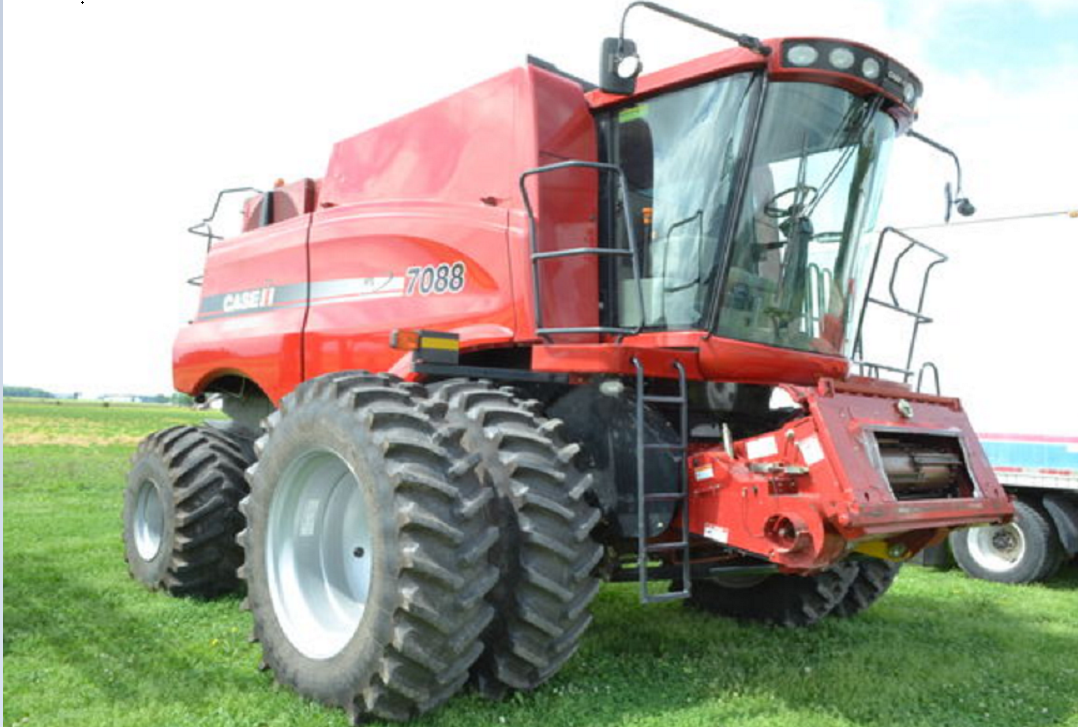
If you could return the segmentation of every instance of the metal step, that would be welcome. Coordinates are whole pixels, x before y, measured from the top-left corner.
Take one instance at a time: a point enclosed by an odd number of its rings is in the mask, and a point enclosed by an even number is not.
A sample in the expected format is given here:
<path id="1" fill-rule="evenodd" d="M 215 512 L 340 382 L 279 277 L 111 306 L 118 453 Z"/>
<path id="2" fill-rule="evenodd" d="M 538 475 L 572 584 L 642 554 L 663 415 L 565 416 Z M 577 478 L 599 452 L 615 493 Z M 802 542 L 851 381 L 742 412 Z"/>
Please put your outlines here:
<path id="1" fill-rule="evenodd" d="M 649 594 L 647 603 L 658 603 L 679 600 L 683 600 L 688 598 L 692 595 L 689 590 L 681 590 L 675 591 L 673 590 L 665 593 L 653 594 Z"/>
<path id="2" fill-rule="evenodd" d="M 683 549 L 687 548 L 690 544 L 686 541 L 680 541 L 676 542 L 668 542 L 652 544 L 646 546 L 646 551 L 649 553 L 666 552 L 674 550 Z"/>
<path id="3" fill-rule="evenodd" d="M 672 492 L 670 493 L 650 493 L 645 495 L 645 501 L 650 502 L 669 502 L 673 501 L 678 502 L 684 500 L 684 494 L 680 492 Z"/>
<path id="4" fill-rule="evenodd" d="M 682 451 L 683 447 L 679 444 L 655 443 L 649 443 L 644 445 L 646 450 L 667 450 Z"/>
<path id="5" fill-rule="evenodd" d="M 683 396 L 645 396 L 642 400 L 646 403 L 685 405 L 687 401 Z"/>

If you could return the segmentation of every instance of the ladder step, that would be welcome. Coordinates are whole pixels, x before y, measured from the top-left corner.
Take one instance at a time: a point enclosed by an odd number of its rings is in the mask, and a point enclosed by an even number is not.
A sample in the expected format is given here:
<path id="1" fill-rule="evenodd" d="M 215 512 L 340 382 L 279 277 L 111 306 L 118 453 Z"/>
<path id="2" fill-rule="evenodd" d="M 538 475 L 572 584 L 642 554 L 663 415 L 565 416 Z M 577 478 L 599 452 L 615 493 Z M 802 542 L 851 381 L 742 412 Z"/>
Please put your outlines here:
<path id="1" fill-rule="evenodd" d="M 683 450 L 684 448 L 681 444 L 655 443 L 648 443 L 643 446 L 647 450 Z"/>
<path id="2" fill-rule="evenodd" d="M 650 553 L 665 552 L 688 548 L 689 543 L 681 540 L 680 542 L 664 543 L 655 544 L 646 546 L 646 551 Z"/>
<path id="3" fill-rule="evenodd" d="M 671 493 L 651 493 L 645 495 L 645 502 L 676 502 L 684 500 L 687 498 L 687 493 L 679 492 L 675 492 Z"/>
<path id="4" fill-rule="evenodd" d="M 680 396 L 644 396 L 643 401 L 650 403 L 659 403 L 672 404 L 685 405 L 688 403 L 686 399 Z"/>
<path id="5" fill-rule="evenodd" d="M 657 603 L 678 600 L 683 600 L 690 597 L 690 592 L 685 590 L 680 591 L 672 591 L 660 594 L 648 594 L 641 599 L 645 603 Z"/>

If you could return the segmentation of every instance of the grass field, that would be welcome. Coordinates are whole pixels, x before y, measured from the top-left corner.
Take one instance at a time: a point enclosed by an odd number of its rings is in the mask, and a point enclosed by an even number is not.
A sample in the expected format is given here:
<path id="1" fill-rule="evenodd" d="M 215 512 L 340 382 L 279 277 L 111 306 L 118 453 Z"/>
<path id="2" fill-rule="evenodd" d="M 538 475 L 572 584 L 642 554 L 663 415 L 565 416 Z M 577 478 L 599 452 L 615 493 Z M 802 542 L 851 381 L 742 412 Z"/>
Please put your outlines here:
<path id="1" fill-rule="evenodd" d="M 916 725 L 925 727 L 1063 725 L 1078 727 L 1078 568 L 1048 586 L 1008 587 L 970 580 L 957 573 L 905 568 L 891 592 L 871 610 L 849 621 L 830 620 L 812 630 L 790 631 L 740 624 L 691 612 L 675 604 L 640 607 L 630 585 L 605 586 L 594 607 L 596 621 L 574 661 L 544 689 L 495 704 L 466 693 L 421 722 L 425 725 L 594 725 L 834 727 Z M 205 604 L 149 593 L 129 579 L 123 562 L 120 512 L 127 461 L 137 439 L 168 424 L 200 422 L 204 415 L 172 408 L 31 403 L 4 401 L 4 674 L 4 725 L 141 725 L 160 727 L 188 725 L 346 725 L 344 713 L 315 705 L 274 684 L 270 675 L 257 670 L 260 651 L 246 640 L 250 624 L 235 598 Z"/>

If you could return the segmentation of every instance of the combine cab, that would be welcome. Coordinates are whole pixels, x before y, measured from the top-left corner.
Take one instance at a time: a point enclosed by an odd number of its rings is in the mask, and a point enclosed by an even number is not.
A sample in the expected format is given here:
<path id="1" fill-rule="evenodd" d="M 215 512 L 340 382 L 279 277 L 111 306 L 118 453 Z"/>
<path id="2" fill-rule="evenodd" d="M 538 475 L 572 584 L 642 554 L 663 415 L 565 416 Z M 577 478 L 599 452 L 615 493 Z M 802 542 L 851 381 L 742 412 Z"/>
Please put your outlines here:
<path id="1" fill-rule="evenodd" d="M 593 87 L 538 60 L 335 145 L 325 177 L 248 193 L 243 234 L 227 240 L 198 225 L 210 242 L 198 315 L 175 340 L 175 386 L 195 396 L 219 395 L 232 421 L 225 427 L 180 428 L 152 435 L 139 449 L 126 497 L 127 555 L 134 576 L 151 587 L 208 597 L 244 581 L 265 663 L 283 683 L 360 718 L 408 719 L 441 704 L 470 679 L 487 695 L 534 689 L 555 674 L 578 647 L 601 579 L 638 581 L 642 602 L 678 599 L 717 613 L 790 626 L 858 613 L 886 591 L 900 563 L 958 526 L 1005 521 L 1013 513 L 958 402 L 867 376 L 873 365 L 859 360 L 864 306 L 888 306 L 922 324 L 924 314 L 872 296 L 874 223 L 891 146 L 915 120 L 921 82 L 902 64 L 865 45 L 819 37 L 756 41 L 650 3 L 636 3 L 737 42 L 734 48 L 639 78 L 635 44 L 623 35 L 603 43 L 602 87 Z M 891 368 L 909 382 L 911 365 Z"/>

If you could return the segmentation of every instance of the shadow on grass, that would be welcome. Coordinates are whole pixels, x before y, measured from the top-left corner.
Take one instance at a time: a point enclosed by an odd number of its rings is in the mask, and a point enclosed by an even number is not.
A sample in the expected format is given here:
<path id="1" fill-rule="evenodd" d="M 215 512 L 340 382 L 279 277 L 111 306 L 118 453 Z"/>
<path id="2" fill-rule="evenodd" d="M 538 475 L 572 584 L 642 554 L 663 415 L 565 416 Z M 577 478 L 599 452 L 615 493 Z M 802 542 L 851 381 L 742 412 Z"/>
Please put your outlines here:
<path id="1" fill-rule="evenodd" d="M 223 691 L 265 689 L 266 684 L 243 651 L 246 647 L 245 630 L 220 624 L 222 614 L 233 614 L 239 609 L 234 598 L 213 604 L 179 600 L 143 591 L 133 582 L 127 590 L 93 581 L 89 575 L 63 566 L 47 554 L 8 553 L 4 563 L 4 658 L 15 662 L 9 676 L 32 684 L 47 673 L 54 689 L 60 682 L 74 689 L 90 689 L 84 696 L 116 702 L 178 702 L 192 707 L 214 704 Z M 247 668 L 235 668 L 239 657 L 247 664 Z M 214 641 L 219 645 L 216 653 L 211 645 Z M 61 701 L 70 695 L 59 694 Z"/>
<path id="2" fill-rule="evenodd" d="M 677 725 L 698 724 L 853 724 L 880 727 L 898 725 L 1053 725 L 1078 712 L 1077 630 L 1054 628 L 1069 618 L 1058 613 L 1053 627 L 1017 618 L 985 596 L 965 600 L 948 595 L 892 594 L 861 616 L 845 620 L 829 619 L 813 629 L 791 630 L 736 623 L 672 605 L 640 607 L 631 588 L 606 587 L 596 607 L 596 620 L 579 655 L 546 687 L 513 703 L 487 707 L 491 719 L 503 716 L 513 724 L 559 725 L 640 723 Z M 451 713 L 435 723 L 457 724 Z"/>

